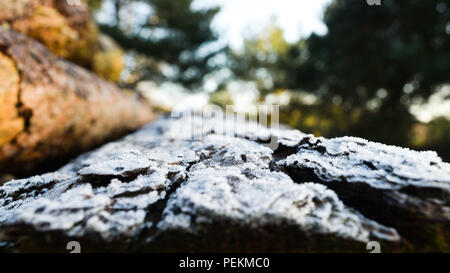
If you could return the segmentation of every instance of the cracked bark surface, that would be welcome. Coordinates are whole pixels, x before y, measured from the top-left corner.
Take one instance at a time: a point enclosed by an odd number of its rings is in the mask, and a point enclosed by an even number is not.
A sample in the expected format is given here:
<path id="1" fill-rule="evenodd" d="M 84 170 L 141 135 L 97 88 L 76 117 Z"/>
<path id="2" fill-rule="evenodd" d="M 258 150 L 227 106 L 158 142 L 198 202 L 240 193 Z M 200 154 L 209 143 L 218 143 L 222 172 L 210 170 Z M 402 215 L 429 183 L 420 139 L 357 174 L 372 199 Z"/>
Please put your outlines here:
<path id="1" fill-rule="evenodd" d="M 113 84 L 105 81 L 84 69 L 54 55 L 41 44 L 17 32 L 0 27 L 0 173 L 28 173 L 39 167 L 50 164 L 52 160 L 73 156 L 115 137 L 122 136 L 138 128 L 151 120 L 153 116 L 149 105 L 135 95 L 126 93 Z"/>
<path id="2" fill-rule="evenodd" d="M 53 251 L 64 252 L 68 241 L 75 240 L 81 242 L 82 252 L 109 251 L 125 251 L 176 252 L 182 251 L 271 252 L 366 252 L 366 243 L 373 240 L 380 241 L 383 252 L 398 251 L 448 251 L 449 219 L 450 165 L 443 162 L 434 152 L 417 152 L 349 137 L 333 139 L 315 138 L 295 130 L 284 129 L 272 130 L 259 126 L 239 126 L 239 121 L 225 122 L 221 119 L 197 117 L 193 120 L 184 118 L 163 118 L 124 138 L 82 155 L 56 172 L 9 182 L 0 188 L 0 228 L 3 251 Z M 269 136 L 276 137 L 279 145 L 275 151 L 260 143 Z M 221 134 L 223 127 L 228 134 Z"/>
<path id="3" fill-rule="evenodd" d="M 376 220 L 394 227 L 402 234 L 410 239 L 415 246 L 425 250 L 435 250 L 427 243 L 432 240 L 440 250 L 450 251 L 450 165 L 444 162 L 433 152 L 418 152 L 400 148 L 367 141 L 363 139 L 348 137 L 332 139 L 316 138 L 310 136 L 302 139 L 297 147 L 297 152 L 278 162 L 277 166 L 284 170 L 295 182 L 312 181 L 325 185 L 336 192 L 346 204 L 371 217 Z"/>

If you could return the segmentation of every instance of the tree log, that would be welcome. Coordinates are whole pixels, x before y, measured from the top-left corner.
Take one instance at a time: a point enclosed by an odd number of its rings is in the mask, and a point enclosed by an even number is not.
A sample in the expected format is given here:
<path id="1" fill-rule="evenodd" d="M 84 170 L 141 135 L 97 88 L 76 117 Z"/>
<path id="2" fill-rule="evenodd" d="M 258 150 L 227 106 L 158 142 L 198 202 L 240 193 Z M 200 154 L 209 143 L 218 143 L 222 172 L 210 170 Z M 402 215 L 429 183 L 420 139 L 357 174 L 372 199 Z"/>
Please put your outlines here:
<path id="1" fill-rule="evenodd" d="M 118 45 L 104 37 L 104 35 L 99 32 L 98 28 L 93 20 L 86 3 L 82 1 L 76 5 L 69 5 L 67 0 L 0 0 L 0 24 L 37 40 L 46 46 L 53 53 L 68 60 L 95 72 L 98 75 L 108 80 L 116 82 L 120 79 L 120 74 L 124 65 L 122 60 L 123 52 Z"/>
<path id="2" fill-rule="evenodd" d="M 42 163 L 48 164 L 51 160 L 75 154 L 137 128 L 152 119 L 150 106 L 135 94 L 126 93 L 113 84 L 105 81 L 82 68 L 54 55 L 43 45 L 15 31 L 0 28 L 0 173 L 8 171 L 23 174 L 32 171 Z"/>
<path id="3" fill-rule="evenodd" d="M 121 140 L 107 144 L 92 152 L 82 155 L 56 172 L 8 182 L 0 190 L 0 241 L 4 241 L 3 251 L 36 252 L 67 252 L 65 247 L 68 241 L 79 241 L 82 252 L 128 251 L 185 252 L 367 252 L 367 242 L 376 241 L 381 245 L 380 252 L 450 252 L 450 164 L 444 162 L 433 152 L 418 152 L 349 137 L 331 139 L 319 138 L 289 129 L 272 130 L 253 124 L 244 124 L 234 119 L 195 117 L 184 116 L 179 119 L 164 118 Z M 269 135 L 277 144 L 269 148 L 263 145 Z M 227 128 L 227 134 L 222 134 L 223 128 Z"/>

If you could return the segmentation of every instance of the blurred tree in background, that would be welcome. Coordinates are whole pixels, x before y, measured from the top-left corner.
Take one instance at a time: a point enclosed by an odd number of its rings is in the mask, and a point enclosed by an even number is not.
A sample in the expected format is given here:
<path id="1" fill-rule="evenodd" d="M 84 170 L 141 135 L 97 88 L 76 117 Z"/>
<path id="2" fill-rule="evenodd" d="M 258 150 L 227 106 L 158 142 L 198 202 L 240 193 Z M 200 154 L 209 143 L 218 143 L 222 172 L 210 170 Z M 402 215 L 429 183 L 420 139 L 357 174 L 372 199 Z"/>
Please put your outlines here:
<path id="1" fill-rule="evenodd" d="M 362 136 L 389 143 L 401 144 L 406 142 L 405 136 L 412 121 L 408 108 L 413 99 L 426 99 L 437 90 L 439 85 L 449 82 L 450 40 L 446 28 L 450 18 L 450 10 L 442 0 L 418 0 L 405 2 L 399 1 L 384 1 L 381 6 L 369 6 L 363 1 L 338 0 L 333 2 L 325 12 L 324 21 L 328 28 L 327 36 L 312 35 L 308 40 L 308 61 L 304 66 L 294 72 L 299 85 L 311 90 L 319 90 L 322 96 L 332 100 L 336 96 L 346 104 L 348 108 L 361 107 L 362 114 L 361 123 L 352 126 L 352 131 Z M 378 132 L 377 136 L 372 135 L 373 130 Z"/>
<path id="2" fill-rule="evenodd" d="M 113 18 L 106 23 L 100 22 L 101 30 L 112 37 L 133 56 L 133 70 L 128 78 L 128 87 L 141 80 L 150 80 L 160 83 L 167 81 L 179 84 L 189 89 L 201 89 L 205 76 L 222 68 L 213 60 L 220 52 L 227 56 L 234 77 L 226 79 L 253 82 L 261 95 L 261 103 L 269 96 L 290 93 L 290 102 L 282 106 L 280 115 L 281 121 L 305 132 L 328 137 L 347 135 L 359 136 L 375 141 L 420 149 L 436 149 L 442 157 L 450 162 L 449 135 L 450 117 L 445 117 L 434 120 L 427 124 L 421 123 L 410 112 L 411 105 L 426 102 L 431 95 L 450 82 L 450 3 L 445 0 L 415 0 L 405 1 L 383 0 L 381 6 L 369 6 L 364 0 L 333 0 L 324 12 L 324 22 L 328 30 L 324 35 L 311 34 L 308 38 L 291 43 L 284 39 L 283 31 L 274 19 L 263 32 L 245 38 L 243 48 L 229 54 L 228 48 L 214 45 L 218 37 L 211 28 L 211 23 L 219 8 L 196 10 L 192 8 L 192 0 L 87 0 L 94 11 L 99 9 L 102 3 L 108 2 L 113 8 Z M 217 84 L 218 92 L 212 95 L 211 101 L 224 105 L 232 102 L 224 82 Z"/>
<path id="3" fill-rule="evenodd" d="M 114 5 L 114 19 L 107 23 L 100 23 L 101 30 L 113 38 L 125 49 L 136 55 L 133 76 L 128 84 L 132 85 L 143 79 L 150 79 L 156 82 L 170 81 L 191 88 L 198 87 L 202 83 L 204 76 L 214 70 L 215 66 L 211 59 L 225 49 L 209 46 L 218 39 L 217 35 L 210 26 L 212 20 L 219 10 L 218 8 L 195 10 L 191 7 L 193 0 L 178 0 L 174 1 L 162 0 L 109 0 Z M 141 18 L 137 18 L 140 10 L 150 10 Z M 98 0 L 90 0 L 94 8 L 99 6 Z"/>
<path id="4" fill-rule="evenodd" d="M 326 10 L 323 18 L 329 32 L 322 36 L 313 34 L 307 39 L 290 44 L 283 39 L 281 30 L 272 23 L 263 34 L 246 40 L 243 52 L 233 53 L 234 63 L 233 70 L 237 76 L 256 82 L 263 95 L 281 90 L 306 91 L 315 95 L 317 101 L 307 104 L 302 102 L 301 96 L 294 94 L 289 104 L 284 107 L 281 117 L 283 121 L 304 131 L 327 136 L 354 135 L 389 144 L 437 149 L 443 157 L 450 158 L 450 152 L 445 142 L 449 142 L 448 119 L 443 119 L 428 126 L 422 137 L 428 138 L 427 144 L 413 137 L 413 133 L 417 131 L 417 122 L 408 109 L 413 102 L 423 102 L 443 85 L 450 83 L 450 2 L 441 0 L 383 1 L 381 6 L 368 6 L 365 1 L 353 0 L 334 0 Z M 431 145 L 438 142 L 443 145 Z"/>
<path id="5" fill-rule="evenodd" d="M 305 43 L 302 41 L 297 44 L 289 44 L 284 38 L 282 29 L 278 26 L 275 18 L 272 18 L 271 23 L 260 33 L 244 39 L 243 48 L 243 52 L 232 52 L 232 57 L 234 61 L 231 68 L 238 78 L 256 83 L 258 89 L 262 95 L 266 95 L 278 89 L 283 89 L 295 84 L 290 77 L 291 70 L 297 69 L 304 59 L 301 56 L 301 48 L 305 49 Z"/>
<path id="6" fill-rule="evenodd" d="M 90 10 L 93 11 L 97 11 L 101 6 L 103 0 L 85 0 L 85 1 L 88 5 Z"/>

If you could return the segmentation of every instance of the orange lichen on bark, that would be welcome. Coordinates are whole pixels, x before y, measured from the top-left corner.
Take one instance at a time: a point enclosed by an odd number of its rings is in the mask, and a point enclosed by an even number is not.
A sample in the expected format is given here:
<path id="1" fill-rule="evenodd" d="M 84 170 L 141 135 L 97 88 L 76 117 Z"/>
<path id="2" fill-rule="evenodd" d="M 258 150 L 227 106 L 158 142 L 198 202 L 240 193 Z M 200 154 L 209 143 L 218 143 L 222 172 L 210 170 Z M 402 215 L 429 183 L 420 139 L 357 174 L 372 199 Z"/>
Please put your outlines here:
<path id="1" fill-rule="evenodd" d="M 103 80 L 83 68 L 57 57 L 41 44 L 17 32 L 0 27 L 0 49 L 1 54 L 0 73 L 1 99 L 0 104 L 1 126 L 7 128 L 1 131 L 0 154 L 0 171 L 22 172 L 31 171 L 37 166 L 50 160 L 73 155 L 138 128 L 153 118 L 150 106 L 134 93 L 126 93 L 113 84 Z"/>
<path id="2" fill-rule="evenodd" d="M 4 54 L 0 53 L 0 146 L 14 139 L 24 128 L 24 121 L 18 114 L 17 108 L 19 101 L 18 102 L 19 90 L 19 74 L 12 60 Z"/>
<path id="3" fill-rule="evenodd" d="M 101 39 L 101 35 L 97 26 L 93 20 L 86 4 L 82 1 L 80 5 L 68 5 L 66 1 L 60 0 L 0 0 L 0 24 L 20 32 L 41 42 L 55 54 L 93 71 L 105 79 L 116 82 L 120 79 L 120 75 L 123 69 L 123 51 L 117 46 L 110 48 L 105 48 Z"/>
<path id="4" fill-rule="evenodd" d="M 25 33 L 30 37 L 34 38 L 42 42 L 54 53 L 64 58 L 70 58 L 73 53 L 74 42 L 75 42 L 80 38 L 78 33 L 68 25 L 67 19 L 55 10 L 54 8 L 42 6 L 37 6 L 34 10 L 29 19 L 25 21 L 18 21 L 14 26 L 15 30 Z"/>

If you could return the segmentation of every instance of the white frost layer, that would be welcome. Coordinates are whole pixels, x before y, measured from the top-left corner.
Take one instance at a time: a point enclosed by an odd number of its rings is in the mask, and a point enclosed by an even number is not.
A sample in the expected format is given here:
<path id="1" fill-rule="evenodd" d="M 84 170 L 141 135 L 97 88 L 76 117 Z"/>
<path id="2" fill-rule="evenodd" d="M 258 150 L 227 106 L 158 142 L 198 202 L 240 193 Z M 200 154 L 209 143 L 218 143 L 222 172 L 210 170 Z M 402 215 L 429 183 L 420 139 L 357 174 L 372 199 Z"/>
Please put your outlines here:
<path id="1" fill-rule="evenodd" d="M 283 161 L 278 162 L 283 166 L 296 166 L 300 168 L 312 168 L 317 176 L 326 181 L 339 181 L 343 179 L 349 182 L 359 182 L 366 183 L 375 188 L 396 190 L 408 186 L 434 188 L 450 192 L 450 164 L 442 162 L 435 152 L 428 151 L 422 152 L 413 151 L 408 149 L 371 142 L 360 138 L 348 137 L 329 139 L 309 137 L 307 143 L 300 145 L 297 153 L 289 156 Z"/>
<path id="2" fill-rule="evenodd" d="M 379 225 L 346 208 L 333 191 L 329 190 L 324 186 L 312 183 L 300 184 L 295 184 L 283 173 L 266 171 L 255 172 L 252 179 L 247 178 L 238 167 L 226 167 L 206 168 L 202 165 L 191 173 L 189 179 L 170 199 L 164 212 L 162 221 L 158 224 L 158 228 L 162 230 L 180 229 L 195 233 L 215 221 L 221 221 L 258 228 L 268 224 L 284 226 L 286 222 L 296 226 L 305 233 L 320 234 L 333 234 L 339 237 L 355 239 L 361 241 L 369 241 L 370 235 L 387 240 L 398 240 L 399 238 L 395 230 Z"/>
<path id="3" fill-rule="evenodd" d="M 326 235 L 359 241 L 366 241 L 373 237 L 383 240 L 399 240 L 395 231 L 362 216 L 357 212 L 345 206 L 334 192 L 321 185 L 312 183 L 298 184 L 286 175 L 275 170 L 292 169 L 311 169 L 323 181 L 343 181 L 365 183 L 373 188 L 387 191 L 398 200 L 398 206 L 419 199 L 416 204 L 429 202 L 397 190 L 408 187 L 439 189 L 442 193 L 449 191 L 449 164 L 443 162 L 432 152 L 421 153 L 353 138 L 324 139 L 305 135 L 295 130 L 269 130 L 256 124 L 248 127 L 238 127 L 235 121 L 197 117 L 194 121 L 163 118 L 124 138 L 83 155 L 62 168 L 58 172 L 7 183 L 0 188 L 0 227 L 5 230 L 13 229 L 16 233 L 25 235 L 33 231 L 45 233 L 60 232 L 67 236 L 89 236 L 93 234 L 107 241 L 133 239 L 145 228 L 152 226 L 158 232 L 178 229 L 194 233 L 201 231 L 216 221 L 253 228 L 268 225 L 280 225 L 280 237 L 285 224 L 293 225 L 299 232 Z M 274 159 L 274 151 L 258 143 L 270 136 L 276 137 L 282 148 Z M 201 132 L 201 139 L 191 138 L 197 129 Z M 222 134 L 220 128 L 229 128 L 232 134 Z M 434 204 L 442 204 L 450 200 L 438 200 Z M 440 205 L 436 207 L 445 211 L 447 207 Z M 182 127 L 188 123 L 195 128 Z"/>

